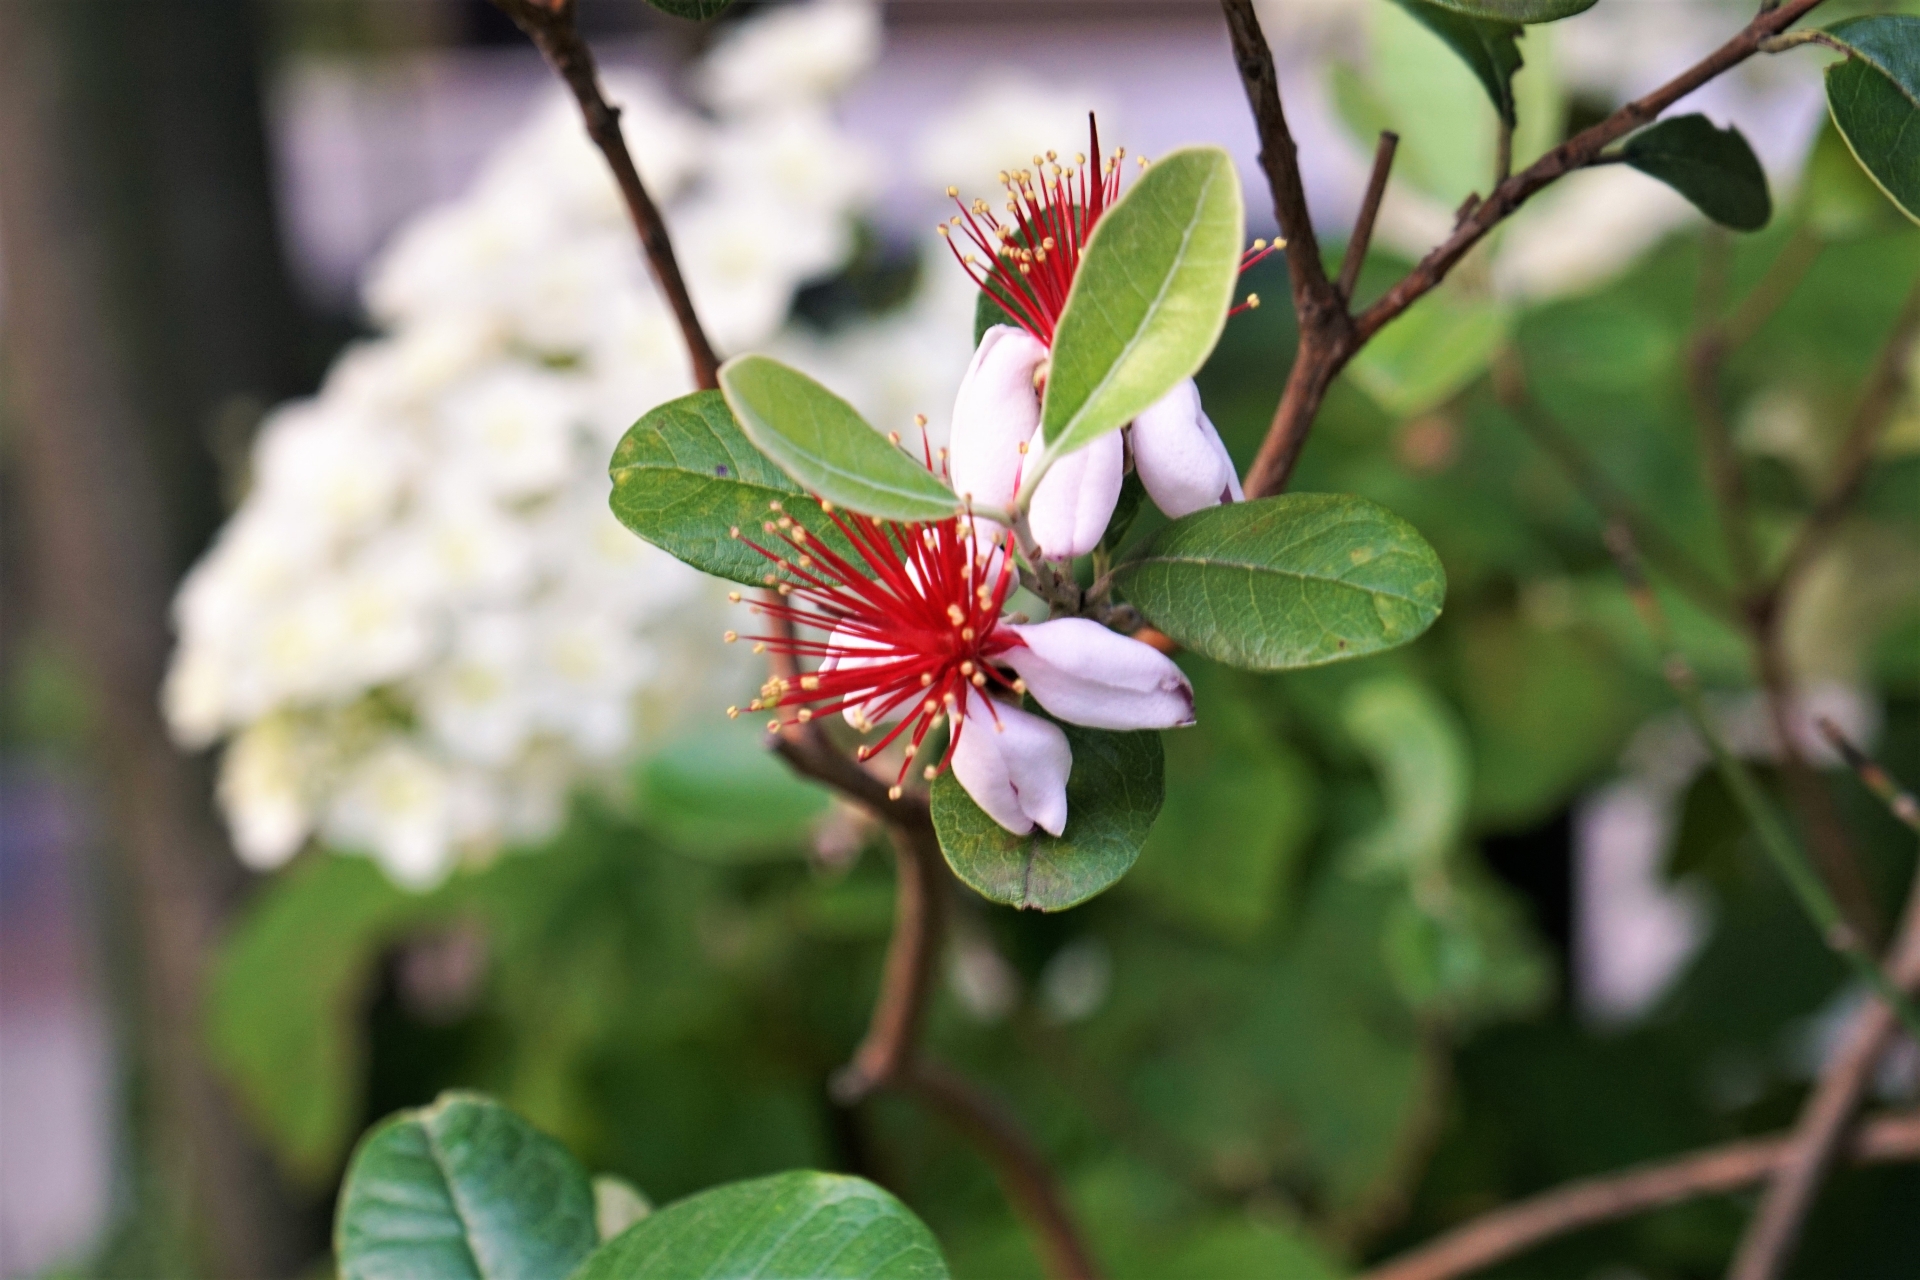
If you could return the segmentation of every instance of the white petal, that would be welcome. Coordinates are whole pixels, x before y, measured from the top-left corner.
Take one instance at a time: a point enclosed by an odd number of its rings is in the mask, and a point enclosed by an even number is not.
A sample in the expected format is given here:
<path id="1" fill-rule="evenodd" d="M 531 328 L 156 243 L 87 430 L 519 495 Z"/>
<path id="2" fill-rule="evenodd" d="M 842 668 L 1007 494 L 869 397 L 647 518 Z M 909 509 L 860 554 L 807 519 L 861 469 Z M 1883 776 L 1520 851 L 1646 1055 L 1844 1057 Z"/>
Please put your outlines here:
<path id="1" fill-rule="evenodd" d="M 1220 503 L 1227 494 L 1240 501 L 1239 483 L 1231 461 L 1217 433 L 1203 411 L 1196 386 L 1190 377 L 1137 417 L 1130 428 L 1135 468 L 1151 499 L 1170 517 L 1177 518 Z"/>
<path id="2" fill-rule="evenodd" d="M 1067 816 L 1066 784 L 1071 770 L 1071 751 L 1063 731 L 1045 719 L 1006 704 L 989 705 L 981 694 L 968 690 L 966 713 L 950 764 L 957 779 L 984 812 L 1013 834 L 1025 834 L 1036 825 L 1057 837 L 1064 829 Z"/>
<path id="3" fill-rule="evenodd" d="M 1074 723 L 1104 729 L 1138 729 L 1175 727 L 1193 724 L 1193 693 L 1187 678 L 1169 658 L 1150 646 L 1115 632 L 1088 618 L 1063 618 L 1032 625 L 1004 625 L 998 630 L 1013 633 L 1026 643 L 996 654 L 995 661 L 1015 669 L 1035 699 L 1051 713 Z"/>
<path id="4" fill-rule="evenodd" d="M 1019 447 L 1032 438 L 1039 425 L 1040 400 L 1033 381 L 1035 372 L 1048 356 L 1045 346 L 1021 329 L 995 325 L 984 334 L 963 379 L 954 404 L 949 445 L 949 475 L 954 490 L 980 504 L 1003 507 L 1012 501 L 1024 459 Z"/>
<path id="5" fill-rule="evenodd" d="M 852 670 L 873 665 L 884 659 L 854 656 L 857 651 L 867 649 L 884 650 L 887 646 L 863 636 L 841 629 L 835 629 L 828 642 L 836 651 L 821 662 L 819 670 L 823 673 L 839 670 Z M 851 704 L 844 708 L 842 714 L 848 724 L 859 731 L 892 723 L 902 717 L 914 704 L 910 698 L 883 715 L 884 699 L 871 699 L 866 702 Z"/>
<path id="6" fill-rule="evenodd" d="M 1043 554 L 1050 558 L 1070 558 L 1092 552 L 1111 519 L 1124 480 L 1124 447 L 1120 432 L 1115 430 L 1053 463 L 1035 490 L 1029 509 L 1030 527 Z"/>

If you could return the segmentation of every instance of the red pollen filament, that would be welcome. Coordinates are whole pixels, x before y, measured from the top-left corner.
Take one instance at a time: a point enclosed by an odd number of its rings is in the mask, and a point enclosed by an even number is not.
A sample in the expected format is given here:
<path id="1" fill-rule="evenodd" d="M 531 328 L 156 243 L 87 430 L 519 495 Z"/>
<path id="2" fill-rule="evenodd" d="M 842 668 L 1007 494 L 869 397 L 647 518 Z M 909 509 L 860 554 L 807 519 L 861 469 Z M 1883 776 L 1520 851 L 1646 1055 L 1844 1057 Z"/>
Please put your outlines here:
<path id="1" fill-rule="evenodd" d="M 937 229 L 962 267 L 1017 325 L 1050 348 L 1085 246 L 1097 222 L 1118 197 L 1124 148 L 1116 150 L 1103 164 L 1094 116 L 1089 112 L 1089 153 L 1063 165 L 1055 152 L 1033 156 L 1033 167 L 999 175 L 1006 194 L 1004 222 L 984 200 L 963 203 L 954 187 L 947 190 L 960 211 Z M 1283 246 L 1258 240 L 1241 258 L 1242 272 Z M 1231 314 L 1258 307 L 1258 296 L 1252 296 Z M 956 230 L 969 241 L 978 255 L 956 242 Z"/>
<path id="2" fill-rule="evenodd" d="M 960 735 L 968 691 L 990 685 L 1011 691 L 1015 682 L 993 664 L 994 657 L 1023 642 L 998 627 L 1002 607 L 1014 583 L 1011 556 L 990 554 L 995 548 L 957 517 L 924 524 L 882 521 L 820 504 L 855 553 L 850 559 L 784 514 L 762 526 L 784 552 L 743 540 L 786 577 L 768 575 L 775 592 L 756 611 L 788 624 L 778 634 L 749 637 L 773 652 L 815 662 L 815 671 L 771 678 L 749 709 L 803 708 L 788 725 L 852 708 L 864 729 L 900 717 L 880 741 L 860 748 L 859 759 L 866 760 L 906 734 L 908 748 L 897 781 L 903 780 L 928 734 L 944 714 L 954 720 L 949 745 L 935 772 L 946 767 Z M 824 639 L 803 638 L 799 628 L 827 633 Z"/>

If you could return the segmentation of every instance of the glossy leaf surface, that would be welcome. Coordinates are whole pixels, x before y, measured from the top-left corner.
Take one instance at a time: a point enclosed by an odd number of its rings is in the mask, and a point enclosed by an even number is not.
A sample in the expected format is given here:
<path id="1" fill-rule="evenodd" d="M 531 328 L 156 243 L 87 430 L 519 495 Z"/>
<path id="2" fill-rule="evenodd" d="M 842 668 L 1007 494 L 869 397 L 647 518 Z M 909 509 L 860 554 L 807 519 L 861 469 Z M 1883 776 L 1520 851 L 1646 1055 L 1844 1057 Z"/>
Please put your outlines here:
<path id="1" fill-rule="evenodd" d="M 1597 0 L 1430 0 L 1440 7 L 1471 17 L 1523 24 L 1536 24 L 1558 21 L 1592 8 Z"/>
<path id="2" fill-rule="evenodd" d="M 1074 758 L 1067 788 L 1068 820 L 1060 838 L 1037 829 L 1025 835 L 1012 835 L 978 807 L 950 771 L 937 778 L 930 792 L 933 818 L 947 862 L 962 881 L 989 900 L 1021 908 L 1056 912 L 1079 904 L 1109 888 L 1132 867 L 1160 809 L 1164 791 L 1164 757 L 1157 732 L 1118 733 L 1062 723 Z"/>
<path id="3" fill-rule="evenodd" d="M 1501 120 L 1511 127 L 1517 123 L 1517 111 L 1513 89 L 1513 76 L 1524 64 L 1517 41 L 1523 30 L 1516 22 L 1472 16 L 1432 0 L 1394 0 L 1398 5 L 1441 39 L 1461 58 L 1481 83 Z"/>
<path id="4" fill-rule="evenodd" d="M 1281 670 L 1323 664 L 1396 647 L 1420 636 L 1439 614 L 1445 592 L 1445 574 L 1435 553 L 1411 526 L 1379 505 L 1362 498 L 1328 494 L 1296 494 L 1216 507 L 1173 522 L 1147 543 L 1140 557 L 1116 569 L 1116 585 L 1153 625 L 1185 646 L 1223 663 L 1252 670 Z"/>
<path id="5" fill-rule="evenodd" d="M 648 412 L 624 435 L 609 466 L 613 485 L 610 508 L 628 529 L 697 569 L 747 585 L 761 585 L 771 562 L 731 534 L 734 528 L 764 545 L 761 526 L 770 516 L 769 504 L 776 501 L 814 534 L 843 545 L 839 532 L 803 491 L 745 437 L 720 394 L 709 390 L 670 401 Z"/>
<path id="6" fill-rule="evenodd" d="M 806 491 L 876 518 L 911 521 L 936 520 L 952 514 L 960 507 L 957 496 L 922 465 L 877 432 L 845 401 L 809 377 L 766 356 L 751 355 L 731 358 L 720 370 L 721 389 L 746 436 Z"/>
<path id="7" fill-rule="evenodd" d="M 1831 26 L 1828 33 L 1848 46 L 1853 56 L 1828 68 L 1826 76 L 1828 106 L 1834 122 L 1860 164 L 1887 195 L 1910 218 L 1920 223 L 1920 16 L 1881 14 L 1851 19 Z"/>
<path id="8" fill-rule="evenodd" d="M 1692 114 L 1662 120 L 1629 138 L 1620 152 L 1625 163 L 1671 186 L 1713 220 L 1736 230 L 1755 231 L 1766 225 L 1772 215 L 1771 199 L 1764 170 L 1743 135 L 1736 128 L 1718 129 L 1704 115 Z"/>
<path id="9" fill-rule="evenodd" d="M 805 1277 L 809 1280 L 946 1280 L 950 1272 L 930 1231 L 892 1195 L 858 1178 L 814 1172 L 791 1172 L 710 1189 L 656 1211 L 598 1250 L 576 1274 L 575 1280 L 748 1280 L 752 1278 Z"/>
<path id="10" fill-rule="evenodd" d="M 586 1172 L 566 1149 L 503 1106 L 477 1095 L 448 1093 L 427 1108 L 399 1113 L 370 1131 L 354 1154 L 340 1198 L 334 1244 L 342 1280 L 564 1280 L 597 1245 L 595 1196 Z"/>

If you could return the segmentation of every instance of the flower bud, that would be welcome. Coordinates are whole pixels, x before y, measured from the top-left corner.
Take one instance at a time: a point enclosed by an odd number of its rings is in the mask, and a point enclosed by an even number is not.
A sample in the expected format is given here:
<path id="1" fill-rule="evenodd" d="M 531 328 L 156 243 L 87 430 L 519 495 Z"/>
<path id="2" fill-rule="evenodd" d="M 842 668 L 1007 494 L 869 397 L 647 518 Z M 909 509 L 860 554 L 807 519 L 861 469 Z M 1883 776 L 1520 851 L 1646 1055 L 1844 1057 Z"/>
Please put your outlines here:
<path id="1" fill-rule="evenodd" d="M 1017 327 L 1001 325 L 986 330 L 959 387 L 953 409 L 948 460 L 950 482 L 957 493 L 970 496 L 979 504 L 1004 507 L 1011 503 L 1026 459 L 1020 448 L 1034 436 L 1040 422 L 1040 399 L 1034 385 L 1034 373 L 1048 357 L 1047 347 Z"/>
<path id="2" fill-rule="evenodd" d="M 1149 496 L 1168 517 L 1177 518 L 1225 501 L 1240 501 L 1244 497 L 1232 462 L 1213 425 L 1203 411 L 1195 382 L 1189 377 L 1137 417 L 1130 428 L 1135 468 Z"/>
<path id="3" fill-rule="evenodd" d="M 1037 825 L 1056 837 L 1063 832 L 1067 818 L 1066 784 L 1071 771 L 1071 750 L 1063 731 L 1045 719 L 1004 703 L 990 703 L 982 694 L 970 690 L 950 762 L 955 777 L 985 813 L 1010 832 L 1021 836 Z"/>
<path id="4" fill-rule="evenodd" d="M 1053 463 L 1035 490 L 1028 510 L 1031 531 L 1043 554 L 1057 560 L 1087 554 L 1097 545 L 1112 516 L 1124 481 L 1124 447 L 1120 431 L 1113 431 Z"/>

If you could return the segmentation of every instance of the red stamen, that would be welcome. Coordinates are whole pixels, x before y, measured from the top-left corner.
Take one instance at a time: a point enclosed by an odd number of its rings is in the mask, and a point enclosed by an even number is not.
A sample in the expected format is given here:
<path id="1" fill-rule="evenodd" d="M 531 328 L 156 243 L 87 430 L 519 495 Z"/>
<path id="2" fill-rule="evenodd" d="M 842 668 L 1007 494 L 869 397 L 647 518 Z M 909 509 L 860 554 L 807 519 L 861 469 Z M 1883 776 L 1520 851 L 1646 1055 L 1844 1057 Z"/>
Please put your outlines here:
<path id="1" fill-rule="evenodd" d="M 1012 559 L 1003 550 L 997 570 L 975 527 L 962 530 L 960 517 L 929 523 L 886 522 L 820 505 L 851 547 L 852 558 L 838 552 L 783 516 L 762 526 L 783 549 L 741 539 L 786 576 L 777 586 L 779 601 L 756 606 L 761 614 L 827 633 L 825 640 L 778 634 L 745 637 L 779 654 L 818 660 L 817 671 L 770 680 L 748 709 L 806 708 L 787 724 L 833 712 L 859 708 L 870 721 L 882 721 L 904 709 L 908 712 L 860 757 L 869 758 L 905 735 L 908 749 L 897 780 L 901 781 L 934 725 L 943 715 L 954 719 L 953 733 L 937 769 L 945 769 L 959 735 L 967 689 L 992 685 L 1013 690 L 1013 680 L 993 665 L 993 658 L 1021 642 L 997 629 L 1002 608 L 1014 582 Z"/>

